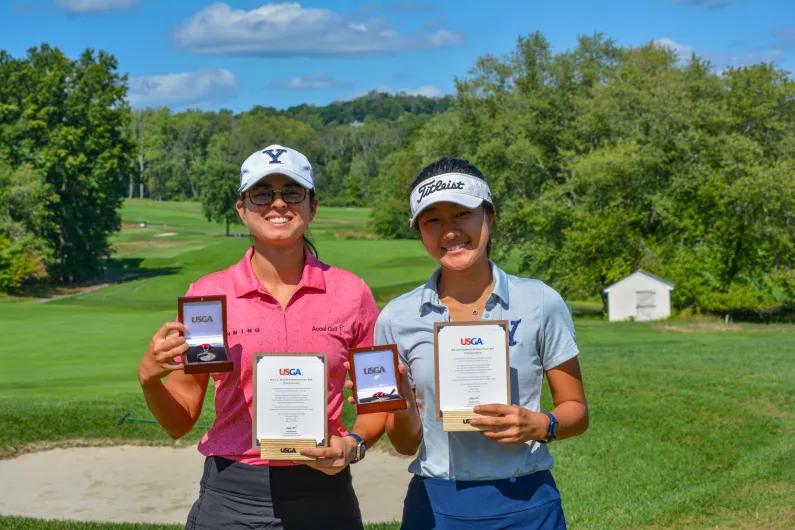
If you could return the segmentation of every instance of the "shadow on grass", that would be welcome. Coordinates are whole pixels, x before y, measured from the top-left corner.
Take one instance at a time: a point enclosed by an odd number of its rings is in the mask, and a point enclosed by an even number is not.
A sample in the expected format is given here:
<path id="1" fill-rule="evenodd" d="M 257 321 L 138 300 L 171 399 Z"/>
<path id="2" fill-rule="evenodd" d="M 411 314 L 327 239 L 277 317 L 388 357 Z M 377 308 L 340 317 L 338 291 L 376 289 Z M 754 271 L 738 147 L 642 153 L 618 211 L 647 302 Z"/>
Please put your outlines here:
<path id="1" fill-rule="evenodd" d="M 143 258 L 124 258 L 118 259 L 115 258 L 106 260 L 106 266 L 107 270 L 102 278 L 107 282 L 109 280 L 116 284 L 122 281 L 128 281 L 132 275 L 136 279 L 175 274 L 181 271 L 181 267 L 142 267 Z"/>
<path id="2" fill-rule="evenodd" d="M 136 280 L 176 274 L 180 272 L 182 267 L 169 266 L 159 267 L 145 267 L 141 265 L 145 258 L 113 258 L 106 260 L 105 270 L 98 276 L 83 281 L 66 284 L 51 284 L 45 283 L 28 285 L 13 292 L 11 296 L 16 296 L 40 299 L 41 303 L 49 300 L 93 291 L 109 285 L 118 284 Z"/>

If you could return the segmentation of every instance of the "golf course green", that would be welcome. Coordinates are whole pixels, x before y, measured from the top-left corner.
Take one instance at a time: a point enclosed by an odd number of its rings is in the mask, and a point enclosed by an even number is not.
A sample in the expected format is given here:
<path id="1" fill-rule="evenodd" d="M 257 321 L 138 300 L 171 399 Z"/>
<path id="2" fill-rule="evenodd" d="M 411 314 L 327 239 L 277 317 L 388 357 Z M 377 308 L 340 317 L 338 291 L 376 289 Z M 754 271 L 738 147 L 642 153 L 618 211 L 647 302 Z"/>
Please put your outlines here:
<path id="1" fill-rule="evenodd" d="M 583 436 L 551 445 L 557 464 L 555 471 L 570 529 L 795 528 L 795 331 L 791 325 L 727 325 L 706 320 L 672 320 L 656 323 L 610 323 L 597 319 L 575 319 L 592 426 Z M 123 229 L 114 239 L 115 254 L 108 264 L 108 280 L 120 281 L 94 291 L 44 302 L 30 298 L 0 298 L 0 320 L 6 347 L 0 355 L 0 459 L 37 449 L 84 444 L 146 443 L 170 445 L 175 443 L 155 424 L 138 421 L 116 422 L 127 412 L 133 419 L 151 419 L 137 383 L 137 365 L 152 335 L 162 323 L 175 318 L 177 296 L 183 295 L 193 280 L 238 262 L 250 243 L 242 225 L 232 226 L 236 236 L 224 237 L 225 226 L 205 221 L 197 204 L 131 200 L 123 208 Z M 417 240 L 377 240 L 367 230 L 368 209 L 321 208 L 310 229 L 322 261 L 354 272 L 367 282 L 381 307 L 390 299 L 424 282 L 435 266 Z M 1 528 L 92 530 L 96 528 L 132 529 L 179 528 L 169 526 L 68 523 L 0 516 Z M 211 394 L 195 430 L 177 444 L 186 445 L 197 441 L 214 419 Z M 389 524 L 368 526 L 369 530 L 399 528 Z M 344 418 L 350 424 L 355 413 L 347 408 Z M 544 394 L 545 406 L 550 406 L 548 391 Z"/>

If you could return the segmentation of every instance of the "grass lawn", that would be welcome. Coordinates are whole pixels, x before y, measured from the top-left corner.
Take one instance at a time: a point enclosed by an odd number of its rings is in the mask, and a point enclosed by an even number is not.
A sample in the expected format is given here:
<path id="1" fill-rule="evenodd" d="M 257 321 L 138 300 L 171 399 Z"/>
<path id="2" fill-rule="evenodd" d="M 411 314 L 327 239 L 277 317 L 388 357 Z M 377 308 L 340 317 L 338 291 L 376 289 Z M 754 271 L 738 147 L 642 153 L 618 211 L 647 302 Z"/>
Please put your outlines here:
<path id="1" fill-rule="evenodd" d="M 795 385 L 795 329 L 791 326 L 724 326 L 673 321 L 657 324 L 576 320 L 578 340 L 591 413 L 591 428 L 585 435 L 550 446 L 557 461 L 555 476 L 562 493 L 570 528 L 599 529 L 759 528 L 788 529 L 795 527 Z M 133 201 L 123 211 L 125 227 L 115 240 L 118 254 L 111 266 L 139 277 L 81 296 L 41 304 L 0 303 L 0 315 L 6 347 L 0 355 L 0 457 L 8 457 L 37 446 L 83 443 L 173 443 L 156 424 L 129 422 L 116 426 L 116 420 L 129 410 L 135 418 L 150 418 L 137 383 L 137 364 L 152 334 L 162 322 L 174 318 L 176 300 L 197 277 L 237 262 L 248 245 L 248 238 L 223 238 L 224 226 L 206 223 L 194 204 Z M 323 261 L 352 270 L 368 282 L 380 303 L 423 282 L 434 267 L 418 242 L 348 239 L 350 232 L 365 231 L 366 210 L 322 209 L 312 231 Z M 178 526 L 126 525 L 111 526 L 0 517 L 0 528 L 43 529 L 170 529 Z M 214 418 L 210 395 L 199 424 L 208 426 Z M 180 445 L 194 443 L 205 431 L 198 426 Z M 351 423 L 354 411 L 347 409 L 343 421 Z M 398 526 L 376 525 L 367 528 L 389 529 Z M 149 228 L 136 228 L 143 219 Z M 551 406 L 546 392 L 545 407 Z"/>
<path id="2" fill-rule="evenodd" d="M 224 226 L 204 221 L 197 204 L 132 200 L 122 210 L 123 229 L 115 239 L 114 271 L 139 275 L 134 279 L 83 295 L 51 301 L 45 304 L 0 303 L 0 320 L 8 324 L 5 336 L 12 349 L 25 354 L 2 353 L 5 365 L 0 374 L 0 425 L 10 427 L 0 430 L 0 458 L 21 452 L 27 444 L 82 439 L 142 440 L 161 443 L 171 441 L 155 424 L 127 422 L 117 428 L 114 421 L 128 411 L 136 418 L 150 418 L 137 383 L 137 365 L 152 335 L 163 322 L 176 318 L 176 298 L 184 294 L 193 280 L 239 261 L 249 245 L 249 237 L 224 237 Z M 392 296 L 424 282 L 435 266 L 418 242 L 337 239 L 337 230 L 365 230 L 368 213 L 366 209 L 321 208 L 311 227 L 323 261 L 354 271 L 365 279 L 383 305 Z M 199 425 L 211 424 L 214 415 L 212 397 L 208 396 Z M 183 440 L 189 443 L 198 440 L 205 430 L 198 428 Z M 356 413 L 347 407 L 342 420 L 351 425 Z M 147 228 L 138 228 L 139 221 L 147 222 Z"/>

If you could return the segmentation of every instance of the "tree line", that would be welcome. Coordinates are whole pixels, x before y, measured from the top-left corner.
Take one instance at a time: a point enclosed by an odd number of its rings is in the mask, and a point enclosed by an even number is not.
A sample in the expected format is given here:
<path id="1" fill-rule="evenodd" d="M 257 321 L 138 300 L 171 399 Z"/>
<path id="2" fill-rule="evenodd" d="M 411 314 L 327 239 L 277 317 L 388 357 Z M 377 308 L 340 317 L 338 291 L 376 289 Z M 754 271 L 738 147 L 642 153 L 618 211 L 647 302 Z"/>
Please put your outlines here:
<path id="1" fill-rule="evenodd" d="M 304 105 L 283 110 L 257 106 L 244 113 L 185 111 L 151 108 L 132 111 L 124 103 L 126 84 L 111 55 L 88 52 L 73 62 L 46 45 L 20 60 L 0 54 L 0 213 L 5 221 L 0 231 L 0 289 L 6 290 L 46 275 L 61 282 L 91 275 L 108 251 L 107 236 L 118 228 L 118 209 L 124 197 L 201 201 L 207 218 L 233 224 L 239 165 L 248 154 L 272 142 L 301 149 L 313 162 L 321 204 L 372 206 L 372 229 L 384 238 L 417 237 L 406 228 L 408 186 L 420 168 L 441 156 L 466 157 L 487 174 L 499 213 L 495 245 L 496 257 L 518 263 L 522 273 L 548 282 L 570 298 L 597 298 L 605 286 L 640 268 L 675 282 L 674 306 L 710 311 L 770 308 L 795 301 L 795 156 L 795 86 L 788 72 L 766 63 L 719 70 L 695 55 L 684 58 L 657 44 L 623 48 L 601 34 L 581 37 L 575 49 L 556 53 L 540 32 L 518 38 L 515 49 L 504 57 L 483 56 L 455 82 L 456 95 L 440 99 L 371 93 L 366 96 L 321 107 Z"/>
<path id="2" fill-rule="evenodd" d="M 457 94 L 451 110 L 433 119 L 399 152 L 385 158 L 379 177 L 381 194 L 375 216 L 378 232 L 395 237 L 405 235 L 406 187 L 420 166 L 440 156 L 461 156 L 474 162 L 487 174 L 498 208 L 498 256 L 517 260 L 524 274 L 547 281 L 571 299 L 598 297 L 606 286 L 641 268 L 675 283 L 672 300 L 676 308 L 715 312 L 770 309 L 795 302 L 795 85 L 788 72 L 766 63 L 718 70 L 699 57 L 680 58 L 671 50 L 653 43 L 633 48 L 622 47 L 600 34 L 581 37 L 573 50 L 554 54 L 545 36 L 538 33 L 518 39 L 515 50 L 503 58 L 483 57 L 456 82 Z"/>
<path id="3" fill-rule="evenodd" d="M 19 59 L 0 51 L 0 280 L 0 292 L 16 292 L 35 282 L 67 283 L 96 278 L 112 253 L 108 238 L 121 228 L 119 210 L 125 198 L 142 197 L 160 200 L 199 200 L 208 219 L 229 224 L 238 220 L 235 211 L 240 165 L 246 156 L 270 143 L 282 143 L 303 151 L 314 163 L 318 192 L 326 205 L 364 206 L 371 204 L 377 191 L 368 188 L 384 157 L 401 149 L 409 137 L 433 116 L 448 109 L 453 97 L 431 98 L 401 94 L 372 93 L 349 101 L 338 101 L 322 107 L 303 105 L 282 110 L 257 105 L 246 112 L 188 110 L 176 113 L 167 108 L 130 109 L 127 103 L 127 76 L 119 73 L 116 59 L 107 53 L 88 50 L 77 59 L 69 59 L 60 50 L 45 44 Z"/>
<path id="4" fill-rule="evenodd" d="M 300 150 L 312 161 L 319 194 L 325 205 L 364 206 L 373 204 L 376 191 L 367 185 L 375 180 L 384 157 L 402 149 L 408 138 L 434 115 L 446 111 L 450 106 L 452 97 L 438 99 L 400 94 L 371 93 L 350 101 L 338 102 L 322 107 L 303 105 L 282 110 L 258 106 L 236 115 L 229 111 L 207 112 L 192 110 L 175 113 L 166 108 L 135 110 L 132 115 L 131 133 L 136 145 L 136 171 L 129 174 L 128 198 L 145 197 L 161 200 L 200 200 L 208 219 L 226 223 L 228 233 L 230 224 L 238 220 L 233 207 L 237 197 L 239 167 L 247 156 L 269 144 L 283 144 Z"/>

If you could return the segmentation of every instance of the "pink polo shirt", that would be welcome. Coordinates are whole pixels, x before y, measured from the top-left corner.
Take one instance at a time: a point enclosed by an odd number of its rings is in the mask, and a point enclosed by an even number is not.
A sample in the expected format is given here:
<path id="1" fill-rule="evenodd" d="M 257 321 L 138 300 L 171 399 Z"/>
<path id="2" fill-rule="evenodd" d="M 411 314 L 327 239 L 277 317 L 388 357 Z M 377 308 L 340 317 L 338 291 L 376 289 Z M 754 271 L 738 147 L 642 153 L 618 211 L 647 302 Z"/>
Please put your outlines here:
<path id="1" fill-rule="evenodd" d="M 214 374 L 216 418 L 214 424 L 199 443 L 199 451 L 206 456 L 219 456 L 251 465 L 295 465 L 291 462 L 261 460 L 258 450 L 252 448 L 252 355 L 256 352 L 326 352 L 328 365 L 328 407 L 329 435 L 345 436 L 347 432 L 340 422 L 344 399 L 343 390 L 346 372 L 343 362 L 347 360 L 348 349 L 373 345 L 374 326 L 379 312 L 371 292 L 363 280 L 350 272 L 324 264 L 306 251 L 302 278 L 285 310 L 265 289 L 251 269 L 252 247 L 241 261 L 225 270 L 205 276 L 190 286 L 186 296 L 225 294 L 227 299 L 227 342 L 229 355 L 234 364 L 233 372 Z"/>

